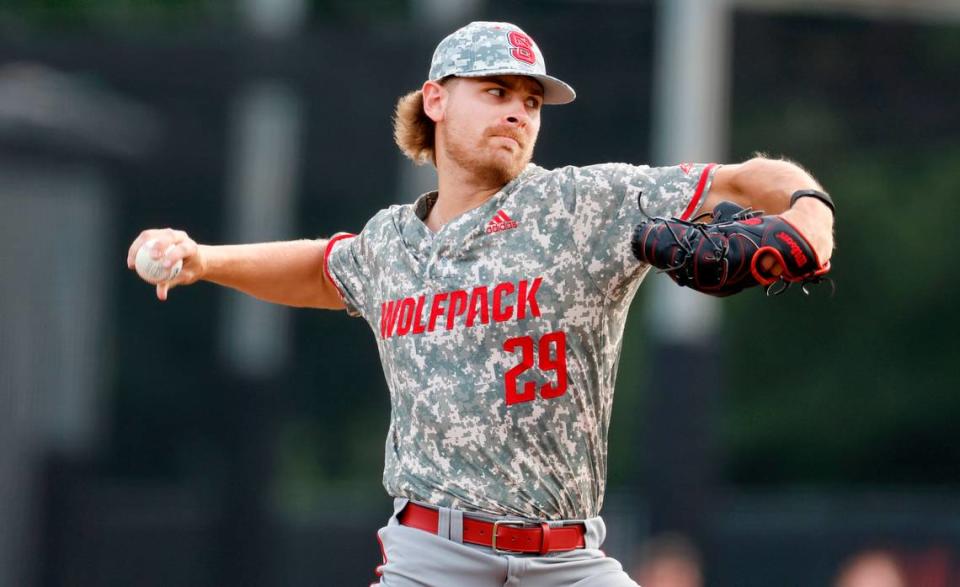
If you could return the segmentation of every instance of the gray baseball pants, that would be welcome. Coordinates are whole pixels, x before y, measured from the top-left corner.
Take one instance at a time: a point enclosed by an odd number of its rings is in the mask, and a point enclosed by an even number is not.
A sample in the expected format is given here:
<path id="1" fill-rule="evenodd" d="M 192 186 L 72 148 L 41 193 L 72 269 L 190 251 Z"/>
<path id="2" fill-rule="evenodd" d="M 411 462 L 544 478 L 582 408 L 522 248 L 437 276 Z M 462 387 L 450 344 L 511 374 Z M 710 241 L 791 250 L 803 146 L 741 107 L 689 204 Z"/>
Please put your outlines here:
<path id="1" fill-rule="evenodd" d="M 462 511 L 440 508 L 440 527 L 437 535 L 417 529 L 400 525 L 397 516 L 408 500 L 397 498 L 395 502 L 395 510 L 387 525 L 378 531 L 385 562 L 376 569 L 381 580 L 370 587 L 635 587 L 639 587 L 623 570 L 619 562 L 606 556 L 599 548 L 606 534 L 605 525 L 600 517 L 585 520 L 587 548 L 541 556 L 537 554 L 500 554 L 486 547 L 462 543 Z"/>

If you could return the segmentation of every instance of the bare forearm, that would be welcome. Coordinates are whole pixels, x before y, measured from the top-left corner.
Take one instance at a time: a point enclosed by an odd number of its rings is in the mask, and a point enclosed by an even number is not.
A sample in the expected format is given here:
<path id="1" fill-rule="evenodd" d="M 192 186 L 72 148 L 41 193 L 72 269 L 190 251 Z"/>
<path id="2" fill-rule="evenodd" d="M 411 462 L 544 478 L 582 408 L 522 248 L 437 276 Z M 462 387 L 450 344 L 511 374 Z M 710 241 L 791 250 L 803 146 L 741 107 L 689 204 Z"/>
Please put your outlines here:
<path id="1" fill-rule="evenodd" d="M 199 245 L 199 254 L 204 266 L 201 279 L 232 288 L 265 301 L 290 306 L 334 309 L 344 307 L 333 285 L 325 275 L 323 269 L 323 259 L 327 242 L 320 240 L 298 240 L 294 241 L 219 246 Z"/>
<path id="2" fill-rule="evenodd" d="M 810 189 L 822 190 L 820 184 L 805 170 L 797 164 L 782 160 L 755 158 L 738 165 L 726 166 L 717 171 L 718 196 L 755 209 L 762 210 L 767 214 L 780 214 L 790 208 L 790 199 L 793 193 L 799 190 Z"/>

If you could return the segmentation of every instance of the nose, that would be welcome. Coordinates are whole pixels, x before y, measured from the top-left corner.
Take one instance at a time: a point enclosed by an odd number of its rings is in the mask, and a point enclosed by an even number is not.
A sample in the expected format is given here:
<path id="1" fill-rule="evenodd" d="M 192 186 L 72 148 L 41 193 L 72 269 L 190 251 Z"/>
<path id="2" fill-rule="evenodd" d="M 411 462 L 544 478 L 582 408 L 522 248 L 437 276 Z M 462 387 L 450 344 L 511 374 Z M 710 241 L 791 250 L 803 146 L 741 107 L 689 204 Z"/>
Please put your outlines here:
<path id="1" fill-rule="evenodd" d="M 530 122 L 530 117 L 523 100 L 518 99 L 511 101 L 509 109 L 505 115 L 504 118 L 505 123 L 512 126 L 524 127 Z"/>

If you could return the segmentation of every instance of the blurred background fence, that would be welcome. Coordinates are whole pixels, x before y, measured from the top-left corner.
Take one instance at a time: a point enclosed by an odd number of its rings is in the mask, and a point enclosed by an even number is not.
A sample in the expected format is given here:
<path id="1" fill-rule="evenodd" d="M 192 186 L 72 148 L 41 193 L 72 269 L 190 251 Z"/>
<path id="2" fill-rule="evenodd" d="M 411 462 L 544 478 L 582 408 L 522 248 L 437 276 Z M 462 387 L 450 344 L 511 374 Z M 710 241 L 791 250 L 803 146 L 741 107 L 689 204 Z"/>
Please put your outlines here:
<path id="1" fill-rule="evenodd" d="M 380 555 L 374 534 L 391 507 L 379 483 L 389 404 L 373 340 L 365 324 L 336 313 L 271 308 L 205 284 L 175 291 L 164 305 L 124 267 L 127 245 L 142 228 L 174 226 L 205 243 L 326 236 L 340 230 L 358 231 L 379 207 L 412 200 L 431 177 L 405 163 L 390 139 L 395 98 L 423 82 L 435 43 L 471 18 L 517 22 L 539 41 L 552 71 L 579 89 L 574 105 L 546 109 L 535 160 L 543 166 L 653 160 L 659 4 L 622 0 L 429 1 L 5 0 L 0 8 L 0 585 L 360 585 L 372 582 Z M 627 329 L 611 432 L 607 550 L 632 569 L 644 561 L 643 543 L 667 531 L 683 531 L 697 548 L 709 586 L 828 585 L 850 555 L 878 547 L 894 553 L 914 586 L 960 585 L 960 456 L 956 275 L 952 268 L 960 178 L 960 6 L 955 2 L 830 1 L 809 3 L 752 0 L 722 5 L 729 44 L 715 98 L 721 104 L 721 160 L 740 161 L 758 152 L 795 159 L 813 171 L 839 203 L 834 295 L 764 297 L 755 291 L 722 302 L 713 339 L 717 370 L 702 377 L 710 395 L 672 387 L 670 374 L 691 369 L 670 347 L 650 344 L 651 286 L 642 287 Z M 661 480 L 687 478 L 705 484 L 691 495 Z M 707 445 L 687 447 L 692 428 Z M 684 511 L 697 512 L 696 523 L 683 526 Z"/>

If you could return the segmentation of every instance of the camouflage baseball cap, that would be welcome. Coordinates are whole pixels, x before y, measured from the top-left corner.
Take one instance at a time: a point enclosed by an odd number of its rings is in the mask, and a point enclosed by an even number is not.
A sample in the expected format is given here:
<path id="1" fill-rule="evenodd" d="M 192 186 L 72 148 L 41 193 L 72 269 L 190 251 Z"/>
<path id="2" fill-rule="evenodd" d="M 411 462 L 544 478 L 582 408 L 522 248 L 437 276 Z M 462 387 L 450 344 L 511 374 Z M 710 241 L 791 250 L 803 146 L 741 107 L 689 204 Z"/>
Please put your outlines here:
<path id="1" fill-rule="evenodd" d="M 449 76 L 468 77 L 480 77 L 498 75 L 520 75 L 532 77 L 544 86 L 544 104 L 562 104 L 572 102 L 576 95 L 572 87 L 559 79 L 546 74 L 545 63 L 541 51 L 532 38 L 515 25 L 502 22 L 472 22 L 449 35 L 438 44 L 433 56 L 428 79 L 436 81 Z"/>

